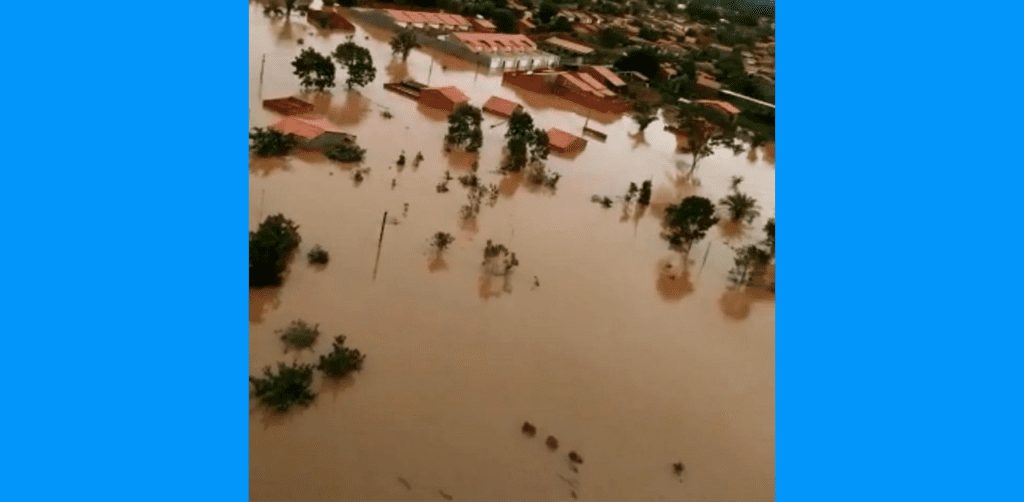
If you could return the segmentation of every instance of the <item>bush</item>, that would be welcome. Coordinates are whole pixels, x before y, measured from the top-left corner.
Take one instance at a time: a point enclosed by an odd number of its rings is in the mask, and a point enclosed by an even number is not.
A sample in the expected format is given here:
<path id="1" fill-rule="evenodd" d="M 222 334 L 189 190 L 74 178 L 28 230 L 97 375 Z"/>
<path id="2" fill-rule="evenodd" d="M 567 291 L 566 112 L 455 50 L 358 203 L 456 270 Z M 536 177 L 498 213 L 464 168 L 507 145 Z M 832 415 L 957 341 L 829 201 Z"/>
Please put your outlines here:
<path id="1" fill-rule="evenodd" d="M 318 325 L 311 325 L 300 319 L 292 322 L 289 326 L 282 330 L 275 331 L 281 334 L 280 338 L 286 346 L 286 353 L 288 348 L 300 350 L 313 347 L 319 334 Z"/>
<path id="2" fill-rule="evenodd" d="M 353 141 L 348 141 L 326 151 L 325 156 L 332 160 L 343 162 L 358 162 L 363 161 L 366 151 Z"/>
<path id="3" fill-rule="evenodd" d="M 306 407 L 315 399 L 315 394 L 310 390 L 313 374 L 313 365 L 293 363 L 289 366 L 278 362 L 277 373 L 273 372 L 270 367 L 265 367 L 261 378 L 249 376 L 254 390 L 254 394 L 262 404 L 277 412 L 284 412 L 295 405 Z"/>
<path id="4" fill-rule="evenodd" d="M 341 378 L 352 372 L 361 370 L 365 356 L 357 349 L 345 347 L 344 343 L 346 339 L 344 335 L 339 335 L 334 340 L 332 347 L 332 351 L 325 355 L 320 356 L 317 368 L 327 376 L 333 378 Z"/>
<path id="5" fill-rule="evenodd" d="M 282 275 L 286 268 L 288 260 L 301 241 L 296 224 L 281 214 L 276 214 L 265 219 L 256 232 L 250 232 L 249 257 L 249 275 L 250 287 L 277 286 L 282 282 Z"/>
<path id="6" fill-rule="evenodd" d="M 329 260 L 329 256 L 328 252 L 318 245 L 315 245 L 307 254 L 308 261 L 310 264 L 321 265 L 326 265 Z"/>
<path id="7" fill-rule="evenodd" d="M 285 134 L 270 128 L 264 128 L 254 127 L 250 132 L 249 137 L 252 141 L 251 148 L 257 156 L 263 157 L 282 156 L 286 155 L 298 145 L 298 137 L 292 134 Z"/>

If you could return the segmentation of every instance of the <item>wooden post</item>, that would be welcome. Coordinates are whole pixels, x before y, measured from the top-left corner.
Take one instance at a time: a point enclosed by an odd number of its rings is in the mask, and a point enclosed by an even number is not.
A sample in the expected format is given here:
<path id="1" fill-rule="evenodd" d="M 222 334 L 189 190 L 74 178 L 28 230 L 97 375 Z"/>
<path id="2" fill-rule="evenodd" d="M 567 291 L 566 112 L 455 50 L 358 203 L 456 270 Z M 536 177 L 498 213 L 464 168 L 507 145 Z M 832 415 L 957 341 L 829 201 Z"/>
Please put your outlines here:
<path id="1" fill-rule="evenodd" d="M 262 90 L 264 70 L 266 53 L 264 53 L 261 58 L 261 65 L 259 83 L 259 99 L 262 100 Z"/>

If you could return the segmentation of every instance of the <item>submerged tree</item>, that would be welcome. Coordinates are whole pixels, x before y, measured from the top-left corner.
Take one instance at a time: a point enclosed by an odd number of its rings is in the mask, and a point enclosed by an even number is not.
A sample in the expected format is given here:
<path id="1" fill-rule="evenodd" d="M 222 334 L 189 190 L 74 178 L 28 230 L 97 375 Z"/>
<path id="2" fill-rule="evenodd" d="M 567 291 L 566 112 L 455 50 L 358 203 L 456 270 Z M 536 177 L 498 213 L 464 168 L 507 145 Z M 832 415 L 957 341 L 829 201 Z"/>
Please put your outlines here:
<path id="1" fill-rule="evenodd" d="M 646 206 L 650 204 L 650 202 L 652 191 L 652 184 L 651 180 L 645 180 L 642 184 L 640 190 L 637 201 L 638 204 Z"/>
<path id="2" fill-rule="evenodd" d="M 643 132 L 650 123 L 657 119 L 657 109 L 658 108 L 645 101 L 639 100 L 633 103 L 633 108 L 632 117 L 639 127 L 639 132 Z"/>
<path id="3" fill-rule="evenodd" d="M 264 8 L 264 14 L 271 16 L 282 16 L 289 18 L 293 11 L 300 13 L 308 12 L 308 5 L 300 4 L 298 0 L 269 0 Z"/>
<path id="4" fill-rule="evenodd" d="M 435 251 L 435 253 L 439 256 L 456 240 L 450 233 L 438 231 L 431 237 L 431 246 Z"/>
<path id="5" fill-rule="evenodd" d="M 336 69 L 334 64 L 329 57 L 322 55 L 312 48 L 306 48 L 291 62 L 294 69 L 293 73 L 300 78 L 301 85 L 305 88 L 313 88 L 319 91 L 323 91 L 328 88 L 333 88 L 335 85 L 335 75 Z"/>
<path id="6" fill-rule="evenodd" d="M 487 240 L 484 251 L 484 259 L 482 265 L 491 273 L 497 275 L 507 275 L 511 273 L 513 269 L 517 267 L 519 263 L 515 253 L 510 251 L 506 246 Z"/>
<path id="7" fill-rule="evenodd" d="M 329 261 L 329 253 L 325 250 L 319 245 L 315 245 L 307 254 L 307 259 L 310 264 L 319 265 L 326 265 Z"/>
<path id="8" fill-rule="evenodd" d="M 296 224 L 281 214 L 275 214 L 266 218 L 260 225 L 256 232 L 250 232 L 249 251 L 249 277 L 250 287 L 273 286 L 279 285 L 282 281 L 282 274 L 286 269 L 289 258 L 301 241 Z"/>
<path id="9" fill-rule="evenodd" d="M 286 353 L 289 348 L 298 350 L 310 348 L 314 345 L 319 335 L 318 325 L 311 325 L 303 320 L 298 319 L 291 322 L 286 328 L 275 331 L 280 334 L 280 338 L 285 345 Z"/>
<path id="10" fill-rule="evenodd" d="M 464 103 L 457 106 L 448 117 L 448 131 L 444 139 L 446 147 L 458 146 L 463 148 L 468 152 L 477 152 L 482 145 L 483 136 L 481 126 L 483 117 L 480 108 Z"/>
<path id="11" fill-rule="evenodd" d="M 759 207 L 756 199 L 745 193 L 736 190 L 719 200 L 719 204 L 725 207 L 729 214 L 731 221 L 736 222 L 743 220 L 749 223 L 760 215 Z"/>
<path id="12" fill-rule="evenodd" d="M 362 369 L 363 363 L 365 356 L 357 349 L 346 347 L 345 344 L 346 337 L 343 335 L 339 335 L 333 340 L 331 352 L 320 356 L 317 368 L 327 376 L 333 378 L 342 378 L 354 371 L 358 371 Z"/>
<path id="13" fill-rule="evenodd" d="M 271 128 L 263 128 L 255 127 L 250 131 L 249 138 L 252 140 L 251 149 L 256 155 L 261 157 L 282 156 L 286 155 L 298 145 L 298 137 L 289 133 L 282 133 Z"/>
<path id="14" fill-rule="evenodd" d="M 773 258 L 775 255 L 775 218 L 770 218 L 766 223 L 763 229 L 766 235 L 766 239 L 761 243 L 768 248 L 771 255 Z"/>
<path id="15" fill-rule="evenodd" d="M 341 162 L 361 162 L 364 158 L 366 150 L 362 148 L 354 141 L 345 141 L 338 145 L 329 149 L 325 152 L 325 156 L 330 159 Z"/>
<path id="16" fill-rule="evenodd" d="M 262 404 L 277 412 L 284 412 L 296 405 L 306 407 L 315 399 L 315 394 L 310 389 L 313 377 L 313 366 L 294 362 L 290 366 L 279 362 L 276 373 L 269 367 L 264 368 L 262 377 L 248 377 L 253 387 L 254 396 L 259 399 Z"/>
<path id="17" fill-rule="evenodd" d="M 701 117 L 694 114 L 686 113 L 682 113 L 677 124 L 677 130 L 685 136 L 687 140 L 687 146 L 692 156 L 692 161 L 688 175 L 692 175 L 701 159 L 708 156 L 712 153 L 712 140 L 714 135 L 715 129 L 714 125 Z"/>
<path id="18" fill-rule="evenodd" d="M 713 204 L 709 199 L 697 196 L 690 196 L 685 198 L 679 203 L 668 206 L 663 221 L 664 229 L 663 236 L 669 241 L 672 246 L 681 248 L 687 255 L 693 244 L 703 238 L 711 227 L 718 222 Z"/>
<path id="19" fill-rule="evenodd" d="M 392 50 L 392 54 L 396 55 L 401 54 L 403 62 L 406 61 L 412 49 L 419 47 L 419 45 L 416 34 L 412 29 L 404 28 L 396 33 L 390 40 L 389 43 Z"/>
<path id="20" fill-rule="evenodd" d="M 351 41 L 347 41 L 338 45 L 332 55 L 339 65 L 346 69 L 348 76 L 345 82 L 348 89 L 352 89 L 355 86 L 363 87 L 374 80 L 376 76 L 376 70 L 373 64 L 372 57 L 368 49 L 358 45 Z"/>
<path id="21" fill-rule="evenodd" d="M 508 128 L 505 136 L 507 140 L 507 155 L 502 170 L 518 172 L 529 163 L 538 162 L 547 159 L 549 152 L 549 139 L 546 132 L 534 126 L 534 122 L 531 116 L 525 111 L 517 110 L 511 116 L 508 121 Z"/>
<path id="22" fill-rule="evenodd" d="M 769 267 L 772 257 L 767 250 L 757 245 L 749 245 L 741 248 L 735 249 L 734 266 L 729 272 L 729 279 L 735 286 L 746 286 L 765 287 L 770 286 Z"/>

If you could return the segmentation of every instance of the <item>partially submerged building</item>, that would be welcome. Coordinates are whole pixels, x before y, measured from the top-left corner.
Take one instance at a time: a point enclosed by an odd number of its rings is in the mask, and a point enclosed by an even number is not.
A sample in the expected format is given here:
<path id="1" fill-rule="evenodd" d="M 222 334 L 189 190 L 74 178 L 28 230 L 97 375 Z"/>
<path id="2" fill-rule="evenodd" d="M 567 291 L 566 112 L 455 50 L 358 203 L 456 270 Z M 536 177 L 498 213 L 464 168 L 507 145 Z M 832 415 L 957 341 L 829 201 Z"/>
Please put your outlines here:
<path id="1" fill-rule="evenodd" d="M 391 9 L 372 10 L 371 17 L 380 17 L 400 28 L 414 28 L 438 31 L 469 31 L 474 28 L 470 20 L 462 15 L 437 12 L 427 12 Z"/>
<path id="2" fill-rule="evenodd" d="M 741 112 L 736 106 L 728 102 L 720 100 L 699 99 L 692 102 L 695 104 L 710 109 L 713 113 L 717 113 L 720 117 L 731 121 L 735 121 Z"/>
<path id="3" fill-rule="evenodd" d="M 491 96 L 485 103 L 482 110 L 502 117 L 509 117 L 518 110 L 522 110 L 522 105 L 506 99 L 496 96 Z"/>
<path id="4" fill-rule="evenodd" d="M 312 113 L 315 109 L 313 104 L 294 97 L 266 99 L 262 102 L 263 107 L 270 110 L 283 115 L 295 115 Z"/>
<path id="5" fill-rule="evenodd" d="M 587 140 L 583 138 L 557 128 L 552 128 L 547 130 L 549 142 L 549 148 L 555 152 L 568 154 L 578 152 L 583 150 L 587 144 Z"/>
<path id="6" fill-rule="evenodd" d="M 596 78 L 585 72 L 578 72 L 548 70 L 528 72 L 506 72 L 503 76 L 502 83 L 542 94 L 552 94 L 589 108 L 605 113 L 621 113 L 629 110 L 629 103 L 621 98 L 613 91 Z"/>
<path id="7" fill-rule="evenodd" d="M 307 12 L 307 19 L 310 23 L 323 29 L 327 29 L 349 31 L 355 31 L 355 26 L 339 13 L 334 11 L 309 9 Z"/>
<path id="8" fill-rule="evenodd" d="M 540 50 L 535 42 L 524 35 L 516 34 L 471 32 L 473 33 L 453 33 L 445 37 L 443 50 L 456 56 L 472 61 L 490 70 L 527 70 L 557 66 L 559 59 L 557 55 Z"/>
<path id="9" fill-rule="evenodd" d="M 356 140 L 356 136 L 343 132 L 324 118 L 325 117 L 308 115 L 298 116 L 286 116 L 269 127 L 272 129 L 286 134 L 292 134 L 298 137 L 300 148 L 324 151 Z"/>
<path id="10" fill-rule="evenodd" d="M 453 111 L 457 106 L 464 103 L 468 103 L 469 99 L 461 90 L 454 86 L 447 86 L 443 87 L 433 87 L 423 88 L 418 96 L 417 101 L 425 106 L 449 112 Z"/>
<path id="11" fill-rule="evenodd" d="M 605 66 L 592 65 L 581 68 L 581 71 L 588 74 L 602 82 L 606 86 L 612 90 L 619 91 L 626 87 L 627 83 L 609 67 Z"/>

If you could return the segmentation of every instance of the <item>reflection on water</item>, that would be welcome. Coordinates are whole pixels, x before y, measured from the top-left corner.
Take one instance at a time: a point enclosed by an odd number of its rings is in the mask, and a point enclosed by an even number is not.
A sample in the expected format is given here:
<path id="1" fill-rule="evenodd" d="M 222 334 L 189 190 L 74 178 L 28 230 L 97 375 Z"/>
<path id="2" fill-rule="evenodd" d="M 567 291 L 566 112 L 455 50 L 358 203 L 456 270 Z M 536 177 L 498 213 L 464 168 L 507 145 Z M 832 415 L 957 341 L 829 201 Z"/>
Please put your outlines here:
<path id="1" fill-rule="evenodd" d="M 627 117 L 590 117 L 608 137 L 604 143 L 594 140 L 574 159 L 551 155 L 548 167 L 563 175 L 556 193 L 524 187 L 523 175 L 499 175 L 505 127 L 501 118 L 484 114 L 484 144 L 479 155 L 443 151 L 445 115 L 381 88 L 398 70 L 421 82 L 460 87 L 478 107 L 492 94 L 523 103 L 541 128 L 557 127 L 581 136 L 588 113 L 554 97 L 517 91 L 447 55 L 434 62 L 419 48 L 400 66 L 391 55 L 386 31 L 359 26 L 354 40 L 368 47 L 378 68 L 378 80 L 357 91 L 346 92 L 340 71 L 338 89 L 306 98 L 368 150 L 362 166 L 372 170 L 358 186 L 352 179 L 353 166 L 330 161 L 319 154 L 301 152 L 286 159 L 252 159 L 250 170 L 250 228 L 267 215 L 280 212 L 299 223 L 303 249 L 317 242 L 331 254 L 330 265 L 319 271 L 294 258 L 284 284 L 270 296 L 250 295 L 250 365 L 253 372 L 278 361 L 314 363 L 336 333 L 367 355 L 365 368 L 348 382 L 314 381 L 318 396 L 312 406 L 276 418 L 254 409 L 250 426 L 250 492 L 253 500 L 441 500 L 440 490 L 458 500 L 566 500 L 574 490 L 580 500 L 771 500 L 774 492 L 774 298 L 730 290 L 726 279 L 733 257 L 730 247 L 760 241 L 763 222 L 774 213 L 774 145 L 762 146 L 757 161 L 724 150 L 702 159 L 693 179 L 683 179 L 690 156 L 675 152 L 676 139 L 658 119 L 637 142 L 635 123 Z M 694 193 L 716 201 L 728 192 L 731 176 L 744 176 L 743 190 L 759 200 L 763 216 L 726 241 L 726 229 L 710 230 L 686 266 L 659 235 L 664 207 Z M 289 62 L 306 45 L 326 54 L 346 38 L 342 32 L 306 38 L 304 46 L 278 38 L 284 21 L 267 22 L 258 5 L 250 4 L 250 125 L 264 127 L 279 118 L 261 107 L 262 97 L 302 96 Z M 464 225 L 458 213 L 467 191 L 454 179 L 447 194 L 434 189 L 447 169 L 457 178 L 478 158 L 480 182 L 499 186 L 498 202 Z M 273 329 L 297 318 L 317 321 L 325 336 L 315 351 L 284 355 Z M 605 210 L 589 201 L 593 194 L 621 197 L 630 184 L 649 179 L 654 183 L 650 208 Z M 522 263 L 509 277 L 481 275 L 482 248 L 487 239 L 505 243 Z M 425 241 L 438 230 L 457 236 L 441 259 L 426 255 Z M 409 159 L 423 151 L 423 164 L 399 171 L 393 166 L 402 149 Z M 377 264 L 377 243 L 384 210 L 401 224 L 386 226 Z M 573 474 L 564 455 L 575 448 L 587 461 Z M 519 430 L 524 419 L 538 425 L 538 437 L 526 439 Z M 564 446 L 552 454 L 542 443 L 547 434 L 556 434 Z M 301 17 L 293 15 L 294 38 L 311 30 Z M 687 464 L 683 484 L 670 470 L 676 460 Z M 267 55 L 260 93 L 260 61 Z M 574 489 L 559 476 L 579 481 Z"/>

